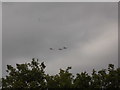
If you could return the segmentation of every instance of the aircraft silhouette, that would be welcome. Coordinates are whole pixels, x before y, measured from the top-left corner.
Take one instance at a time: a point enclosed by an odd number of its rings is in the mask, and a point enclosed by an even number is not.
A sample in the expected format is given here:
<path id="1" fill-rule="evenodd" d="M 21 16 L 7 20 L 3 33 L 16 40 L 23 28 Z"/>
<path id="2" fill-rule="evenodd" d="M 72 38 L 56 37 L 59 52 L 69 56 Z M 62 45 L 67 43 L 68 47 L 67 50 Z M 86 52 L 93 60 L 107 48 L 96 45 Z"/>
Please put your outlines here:
<path id="1" fill-rule="evenodd" d="M 63 47 L 63 49 L 67 49 L 67 47 Z"/>
<path id="2" fill-rule="evenodd" d="M 60 47 L 58 50 L 62 50 Z"/>
<path id="3" fill-rule="evenodd" d="M 50 48 L 50 50 L 53 50 L 53 48 Z"/>

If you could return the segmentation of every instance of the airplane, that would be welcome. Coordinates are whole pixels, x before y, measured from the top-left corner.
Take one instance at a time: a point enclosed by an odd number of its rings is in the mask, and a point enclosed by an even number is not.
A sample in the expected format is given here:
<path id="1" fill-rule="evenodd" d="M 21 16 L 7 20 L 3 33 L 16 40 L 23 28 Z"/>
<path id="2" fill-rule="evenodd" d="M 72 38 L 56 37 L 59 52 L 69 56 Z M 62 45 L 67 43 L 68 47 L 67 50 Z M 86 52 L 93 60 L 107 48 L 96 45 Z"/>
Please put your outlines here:
<path id="1" fill-rule="evenodd" d="M 62 50 L 60 47 L 58 50 Z"/>
<path id="2" fill-rule="evenodd" d="M 63 47 L 63 49 L 67 49 L 67 47 Z"/>
<path id="3" fill-rule="evenodd" d="M 50 48 L 50 50 L 53 50 L 53 48 Z"/>

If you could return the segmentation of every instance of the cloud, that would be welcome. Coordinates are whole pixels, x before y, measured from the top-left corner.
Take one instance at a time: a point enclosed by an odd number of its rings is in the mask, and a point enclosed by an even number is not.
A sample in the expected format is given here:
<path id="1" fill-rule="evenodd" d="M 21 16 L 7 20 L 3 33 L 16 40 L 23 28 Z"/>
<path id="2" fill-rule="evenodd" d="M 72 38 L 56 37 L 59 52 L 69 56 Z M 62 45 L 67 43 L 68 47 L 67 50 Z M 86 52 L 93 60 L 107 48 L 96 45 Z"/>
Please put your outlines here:
<path id="1" fill-rule="evenodd" d="M 72 72 L 82 71 L 86 71 L 85 70 L 89 72 L 90 73 L 95 66 L 95 69 L 100 69 L 99 67 L 103 68 L 107 68 L 107 65 L 111 63 L 115 65 L 117 68 L 118 64 L 117 65 L 118 61 L 118 39 L 117 24 L 115 23 L 107 25 L 105 25 L 107 26 L 101 29 L 107 30 L 106 31 L 98 36 L 98 37 L 91 40 L 87 43 L 82 46 L 81 47 L 80 43 L 77 45 L 75 49 L 70 51 L 69 53 L 65 54 L 65 56 L 58 58 L 54 58 L 56 59 L 52 61 L 47 64 L 48 68 L 47 67 L 48 73 L 53 72 L 54 72 L 54 75 L 58 70 L 59 72 L 59 68 L 64 68 L 64 69 L 69 66 L 72 66 L 73 68 Z M 78 70 L 78 69 L 80 69 L 82 70 Z M 77 70 L 75 70 L 76 69 L 77 67 Z"/>
<path id="2" fill-rule="evenodd" d="M 1 1 L 0 4 L 0 78 L 2 75 L 2 10 Z"/>
<path id="3" fill-rule="evenodd" d="M 30 61 L 33 57 L 37 58 L 41 61 L 45 61 L 48 66 L 48 71 L 52 73 L 52 72 L 56 71 L 59 67 L 65 67 L 71 64 L 74 68 L 74 72 L 80 71 L 78 70 L 80 65 L 85 69 L 93 66 L 97 68 L 95 65 L 96 64 L 99 62 L 104 65 L 105 62 L 109 63 L 113 61 L 107 62 L 108 59 L 117 61 L 116 55 L 117 51 L 116 40 L 117 42 L 117 36 L 115 36 L 117 32 L 117 3 L 10 3 L 3 3 L 3 39 L 2 43 L 3 45 L 2 49 L 3 65 L 3 71 L 5 71 L 6 65 L 7 64 L 12 64 L 26 62 Z M 69 48 L 65 51 L 66 50 L 59 51 L 58 48 L 64 47 L 62 46 L 66 46 Z M 50 52 L 49 48 L 53 47 L 52 48 L 56 49 Z M 89 63 L 93 63 L 94 65 L 88 65 Z M 91 62 L 87 62 L 89 58 Z M 101 59 L 106 61 L 106 62 L 101 61 Z M 103 65 L 99 65 L 100 68 Z M 54 67 L 54 69 L 51 68 Z M 82 61 L 79 60 L 81 59 Z"/>

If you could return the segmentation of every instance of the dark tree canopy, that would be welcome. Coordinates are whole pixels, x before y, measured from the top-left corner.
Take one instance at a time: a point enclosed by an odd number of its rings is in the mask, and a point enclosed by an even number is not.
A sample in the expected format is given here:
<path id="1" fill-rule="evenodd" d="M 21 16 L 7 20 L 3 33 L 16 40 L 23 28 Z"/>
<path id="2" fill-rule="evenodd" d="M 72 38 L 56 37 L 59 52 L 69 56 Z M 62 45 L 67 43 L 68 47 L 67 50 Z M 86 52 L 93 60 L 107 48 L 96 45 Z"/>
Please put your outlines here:
<path id="1" fill-rule="evenodd" d="M 109 89 L 120 88 L 120 68 L 115 69 L 113 64 L 109 64 L 108 67 L 108 69 L 103 69 L 98 71 L 97 73 L 94 68 L 91 75 L 90 75 L 86 72 L 76 73 L 78 74 L 74 75 L 68 71 L 72 68 L 70 67 L 69 66 L 66 70 L 60 69 L 60 72 L 58 74 L 54 75 L 45 74 L 44 68 L 45 70 L 45 66 L 46 67 L 43 62 L 41 63 L 38 62 L 38 60 L 36 60 L 33 58 L 31 62 L 31 63 L 20 64 L 16 64 L 16 67 L 12 67 L 11 65 L 7 65 L 7 69 L 8 75 L 6 77 L 2 78 L 2 88 L 4 89 L 8 88 L 6 89 L 26 88 L 27 89 L 34 88 L 38 90 L 40 90 L 52 88 L 81 88 L 82 90 L 86 90 L 95 88 L 104 90 Z"/>

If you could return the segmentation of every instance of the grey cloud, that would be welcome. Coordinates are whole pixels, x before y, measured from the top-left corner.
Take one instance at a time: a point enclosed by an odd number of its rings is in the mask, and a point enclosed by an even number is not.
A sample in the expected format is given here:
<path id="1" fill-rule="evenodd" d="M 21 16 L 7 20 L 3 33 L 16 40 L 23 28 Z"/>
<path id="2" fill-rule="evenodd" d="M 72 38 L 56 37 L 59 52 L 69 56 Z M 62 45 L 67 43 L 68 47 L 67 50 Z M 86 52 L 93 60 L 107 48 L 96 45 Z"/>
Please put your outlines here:
<path id="1" fill-rule="evenodd" d="M 65 59 L 75 58 L 74 53 L 76 48 L 79 49 L 79 47 L 83 47 L 84 45 L 88 44 L 93 40 L 103 35 L 104 32 L 106 32 L 106 27 L 112 27 L 109 25 L 113 24 L 113 26 L 117 27 L 117 14 L 117 3 L 3 3 L 3 42 L 2 40 L 3 46 L 3 51 L 2 49 L 3 57 L 3 72 L 5 69 L 5 65 L 8 64 L 14 64 L 20 61 L 16 61 L 16 59 L 22 58 L 26 60 L 35 57 L 45 61 L 45 62 L 49 64 L 48 66 L 50 66 L 49 62 L 50 63 L 56 64 L 57 60 L 62 57 L 64 59 Z M 65 51 L 58 51 L 57 49 L 66 45 L 69 48 Z M 116 54 L 117 50 L 115 49 L 116 51 L 111 54 L 115 57 L 110 60 L 115 59 L 115 63 L 117 60 L 115 53 Z M 102 55 L 102 57 L 99 57 L 99 60 L 103 58 L 104 60 L 109 59 L 103 57 L 106 57 Z M 109 28 L 110 29 L 114 32 L 117 33 L 117 28 L 113 29 Z M 51 51 L 49 50 L 51 47 L 56 49 L 57 50 Z M 73 59 L 69 60 L 68 64 L 72 62 L 72 60 Z M 73 52 L 70 57 L 69 54 L 70 52 Z M 63 63 L 60 63 L 64 65 L 62 66 L 68 66 Z M 112 38 L 116 38 L 117 41 L 117 37 L 113 36 L 112 37 Z M 77 65 L 76 61 L 73 65 Z M 112 36 L 107 36 L 103 38 L 110 37 Z M 69 56 L 66 58 L 65 54 Z M 84 59 L 79 57 L 78 57 L 79 59 Z M 75 71 L 76 73 L 78 69 L 76 69 Z M 112 50 L 113 46 L 112 48 L 108 49 Z M 104 48 L 102 51 L 104 52 Z M 89 58 L 85 58 L 86 60 Z M 83 54 L 83 52 L 80 53 Z"/>
<path id="2" fill-rule="evenodd" d="M 2 10 L 1 1 L 0 4 L 0 78 L 2 75 Z"/>

